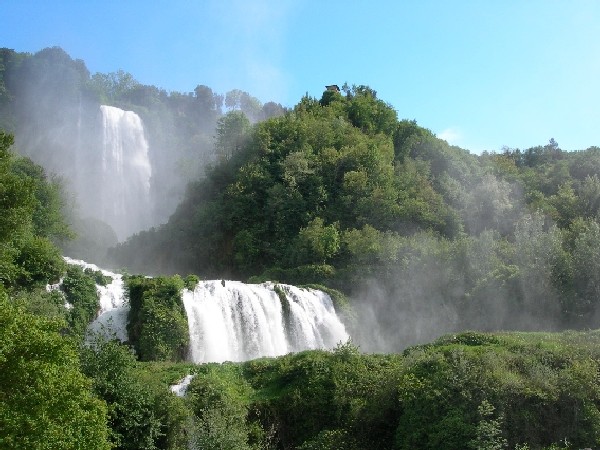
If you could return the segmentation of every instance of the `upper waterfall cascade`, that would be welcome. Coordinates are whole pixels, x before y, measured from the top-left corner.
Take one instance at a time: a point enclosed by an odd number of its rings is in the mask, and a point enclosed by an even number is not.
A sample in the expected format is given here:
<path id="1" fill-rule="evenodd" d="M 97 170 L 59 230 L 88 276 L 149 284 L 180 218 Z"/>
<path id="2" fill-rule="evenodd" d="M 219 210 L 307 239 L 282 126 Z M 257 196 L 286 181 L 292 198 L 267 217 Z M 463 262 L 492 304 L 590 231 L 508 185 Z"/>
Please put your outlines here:
<path id="1" fill-rule="evenodd" d="M 101 186 L 98 186 L 100 197 L 98 211 L 101 219 L 113 227 L 119 239 L 122 240 L 131 234 L 147 227 L 151 216 L 150 183 L 152 172 L 149 156 L 149 145 L 144 133 L 144 127 L 141 118 L 135 113 L 110 106 L 100 105 L 102 120 Z"/>

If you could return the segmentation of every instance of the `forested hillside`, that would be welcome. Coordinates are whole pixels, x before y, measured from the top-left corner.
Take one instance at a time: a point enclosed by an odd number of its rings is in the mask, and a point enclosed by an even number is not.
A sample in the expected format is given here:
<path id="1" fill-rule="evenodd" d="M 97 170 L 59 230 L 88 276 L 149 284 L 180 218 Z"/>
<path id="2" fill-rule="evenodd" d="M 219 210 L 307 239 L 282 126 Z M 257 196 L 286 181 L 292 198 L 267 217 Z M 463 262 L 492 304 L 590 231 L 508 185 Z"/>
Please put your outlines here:
<path id="1" fill-rule="evenodd" d="M 596 147 L 576 152 L 563 152 L 552 138 L 547 145 L 522 150 L 505 148 L 502 153 L 475 155 L 446 143 L 411 120 L 398 120 L 397 113 L 367 86 L 345 87 L 344 92 L 325 91 L 320 101 L 307 96 L 285 115 L 248 127 L 237 121 L 222 122 L 215 139 L 222 156 L 205 178 L 190 184 L 185 198 L 165 226 L 141 233 L 119 246 L 113 254 L 119 266 L 150 273 L 193 272 L 203 276 L 274 280 L 295 283 L 319 283 L 342 290 L 353 298 L 359 322 L 353 334 L 363 346 L 375 350 L 398 350 L 411 343 L 432 339 L 444 332 L 473 328 L 487 330 L 513 329 L 524 330 L 596 327 L 597 322 L 600 251 L 598 215 L 600 204 L 600 149 Z"/>

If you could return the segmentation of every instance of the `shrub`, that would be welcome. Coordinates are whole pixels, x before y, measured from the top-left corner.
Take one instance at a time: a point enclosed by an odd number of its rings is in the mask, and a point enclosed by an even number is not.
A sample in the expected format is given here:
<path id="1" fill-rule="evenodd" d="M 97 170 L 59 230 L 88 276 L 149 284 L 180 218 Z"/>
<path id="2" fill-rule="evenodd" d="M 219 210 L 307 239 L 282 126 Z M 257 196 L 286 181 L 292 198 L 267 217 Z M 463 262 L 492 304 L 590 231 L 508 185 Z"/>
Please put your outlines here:
<path id="1" fill-rule="evenodd" d="M 177 361 L 185 359 L 189 342 L 189 332 L 186 313 L 181 298 L 181 292 L 184 287 L 184 281 L 178 275 L 171 277 L 146 278 L 141 276 L 135 276 L 126 278 L 127 290 L 130 305 L 129 322 L 127 327 L 130 340 L 136 351 L 141 361 L 160 360 Z"/>

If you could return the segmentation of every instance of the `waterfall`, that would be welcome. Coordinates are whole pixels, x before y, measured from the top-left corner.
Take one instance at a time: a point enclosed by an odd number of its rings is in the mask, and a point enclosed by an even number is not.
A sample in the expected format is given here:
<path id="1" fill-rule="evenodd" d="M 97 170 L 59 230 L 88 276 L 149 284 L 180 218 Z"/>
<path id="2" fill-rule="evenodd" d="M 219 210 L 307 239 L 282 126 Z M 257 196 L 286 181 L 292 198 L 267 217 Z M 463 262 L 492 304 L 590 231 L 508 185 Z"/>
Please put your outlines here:
<path id="1" fill-rule="evenodd" d="M 150 180 L 152 172 L 148 153 L 149 147 L 145 136 L 142 120 L 136 113 L 110 106 L 100 105 L 102 117 L 102 141 L 100 185 L 95 187 L 99 192 L 99 204 L 94 205 L 100 219 L 111 225 L 120 241 L 134 232 L 147 228 L 150 224 L 151 213 L 150 190 Z"/>
<path id="2" fill-rule="evenodd" d="M 181 294 L 188 321 L 190 339 L 188 359 L 196 363 L 232 361 L 243 361 L 266 356 L 277 356 L 309 349 L 333 349 L 338 343 L 347 341 L 350 337 L 336 314 L 331 297 L 322 291 L 300 288 L 289 285 L 268 283 L 258 284 L 246 284 L 236 281 L 211 280 L 199 282 L 194 290 L 184 289 Z M 89 325 L 89 336 L 100 333 L 108 337 L 115 337 L 123 342 L 128 340 L 126 327 L 129 308 L 121 275 L 101 269 L 86 262 L 65 257 L 66 262 L 101 272 L 113 280 L 105 286 L 96 285 L 100 301 L 100 309 L 96 319 Z M 48 285 L 48 289 L 58 287 Z"/>
<path id="3" fill-rule="evenodd" d="M 128 336 L 126 328 L 129 309 L 128 305 L 125 300 L 124 283 L 121 275 L 102 270 L 104 275 L 112 277 L 113 281 L 105 286 L 97 285 L 97 290 L 99 294 L 100 304 L 100 310 L 96 319 L 90 326 L 89 329 L 93 334 L 102 333 L 108 337 L 114 337 L 123 342 L 128 341 Z"/>
<path id="4" fill-rule="evenodd" d="M 307 349 L 332 348 L 339 342 L 346 342 L 349 337 L 336 314 L 330 297 L 321 291 L 302 289 L 287 285 L 277 285 L 285 299 L 280 298 L 273 284 L 250 285 L 234 281 L 213 281 L 199 282 L 194 291 L 184 290 L 183 301 L 187 314 L 190 333 L 190 360 L 197 363 L 206 362 L 241 361 L 266 356 L 276 356 Z"/>
<path id="5" fill-rule="evenodd" d="M 189 374 L 188 374 L 176 384 L 170 386 L 170 388 L 171 392 L 172 392 L 179 397 L 184 397 L 186 394 L 188 387 L 194 376 L 195 375 Z"/>
<path id="6" fill-rule="evenodd" d="M 104 276 L 110 277 L 113 280 L 105 286 L 96 285 L 96 289 L 98 293 L 100 309 L 96 318 L 90 325 L 88 329 L 88 333 L 90 337 L 97 334 L 101 334 L 109 338 L 115 337 L 124 343 L 128 338 L 126 327 L 129 308 L 125 298 L 124 282 L 121 274 L 114 273 L 100 268 L 93 264 L 80 260 L 64 257 L 65 261 L 69 264 L 77 265 L 85 269 L 89 268 L 95 271 L 101 271 Z"/>

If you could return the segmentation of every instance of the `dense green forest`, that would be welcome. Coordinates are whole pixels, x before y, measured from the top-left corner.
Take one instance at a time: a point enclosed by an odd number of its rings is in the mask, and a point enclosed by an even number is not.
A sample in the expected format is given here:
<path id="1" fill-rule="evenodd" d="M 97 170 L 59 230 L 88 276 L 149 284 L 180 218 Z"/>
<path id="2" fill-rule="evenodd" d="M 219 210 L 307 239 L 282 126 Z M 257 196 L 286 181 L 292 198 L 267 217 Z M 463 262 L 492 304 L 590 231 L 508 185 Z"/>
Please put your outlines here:
<path id="1" fill-rule="evenodd" d="M 600 249 L 598 213 L 600 206 L 600 147 L 574 152 L 562 151 L 552 138 L 546 145 L 523 150 L 505 148 L 502 153 L 475 155 L 446 143 L 411 120 L 397 120 L 397 113 L 366 86 L 345 87 L 343 94 L 326 90 L 320 100 L 305 96 L 289 113 L 249 127 L 238 121 L 221 121 L 215 140 L 222 156 L 205 177 L 189 185 L 186 196 L 166 225 L 140 233 L 112 251 L 118 266 L 148 273 L 191 272 L 207 277 L 224 277 L 297 283 L 316 283 L 339 289 L 352 298 L 360 320 L 352 333 L 364 349 L 397 351 L 410 344 L 430 340 L 445 332 L 467 329 L 494 330 L 552 330 L 597 326 Z"/>
<path id="2" fill-rule="evenodd" d="M 39 101 L 39 117 L 17 115 L 31 99 L 17 89 L 23 71 L 40 64 L 50 75 L 43 80 L 64 80 L 62 85 L 41 85 L 68 103 L 69 95 L 119 105 L 148 103 L 148 121 L 158 105 L 182 112 L 177 126 L 190 126 L 168 158 L 179 159 L 191 136 L 210 140 L 211 167 L 193 170 L 176 183 L 190 182 L 182 202 L 166 224 L 138 234 L 109 252 L 114 264 L 132 273 L 150 273 L 158 276 L 125 275 L 130 306 L 128 344 L 104 338 L 85 343 L 86 328 L 99 309 L 97 286 L 110 282 L 101 273 L 66 264 L 62 257 L 79 224 L 68 194 L 68 184 L 24 155 L 40 147 L 0 132 L 0 448 L 13 449 L 412 449 L 569 449 L 600 446 L 599 336 L 596 332 L 600 298 L 600 147 L 567 153 L 552 139 L 544 146 L 476 155 L 449 145 L 412 120 L 399 120 L 396 111 L 367 86 L 344 86 L 342 92 L 325 91 L 319 100 L 307 95 L 290 111 L 262 105 L 251 118 L 248 94 L 237 92 L 221 98 L 200 85 L 193 94 L 179 95 L 136 83 L 127 73 L 90 76 L 84 64 L 53 48 L 31 55 L 0 51 L 0 118 L 3 129 L 34 140 L 37 120 L 67 120 L 68 115 L 51 115 L 49 104 Z M 193 365 L 184 362 L 188 341 L 180 291 L 197 283 L 197 276 L 180 277 L 174 273 L 319 285 L 345 293 L 350 302 L 344 316 L 354 342 L 340 343 L 334 351 L 312 351 L 239 363 Z M 201 98 L 209 98 L 213 129 L 200 136 L 192 112 Z M 195 374 L 185 398 L 175 396 L 168 387 L 190 373 Z M 41 142 L 48 137 L 47 158 L 58 141 L 42 134 Z M 46 288 L 62 279 L 59 289 Z"/>

